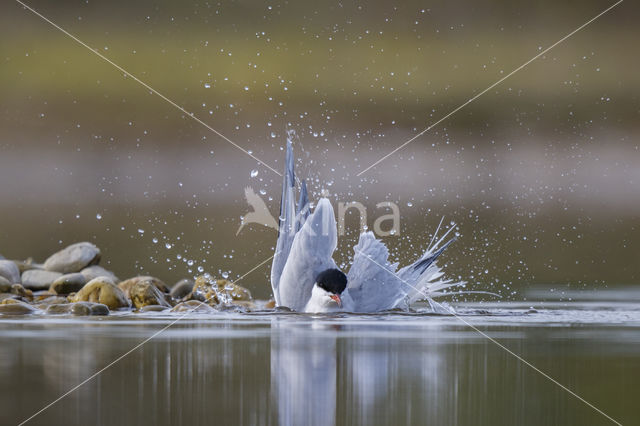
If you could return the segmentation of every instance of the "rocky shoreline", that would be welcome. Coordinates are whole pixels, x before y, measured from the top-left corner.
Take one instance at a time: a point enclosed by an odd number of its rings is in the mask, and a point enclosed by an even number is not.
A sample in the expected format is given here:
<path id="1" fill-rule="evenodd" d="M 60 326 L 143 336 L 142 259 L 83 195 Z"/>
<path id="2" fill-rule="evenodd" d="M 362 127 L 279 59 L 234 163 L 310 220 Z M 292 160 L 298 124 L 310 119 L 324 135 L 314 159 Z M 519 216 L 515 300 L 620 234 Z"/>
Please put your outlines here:
<path id="1" fill-rule="evenodd" d="M 37 314 L 86 316 L 91 315 L 108 315 L 113 311 L 148 312 L 215 312 L 225 310 L 247 311 L 274 308 L 274 301 L 262 302 L 253 299 L 249 290 L 230 281 L 213 277 L 207 274 L 198 277 L 194 280 L 186 278 L 169 287 L 160 279 L 149 276 L 136 276 L 122 281 L 112 272 L 100 266 L 101 252 L 93 243 L 81 242 L 69 246 L 53 254 L 40 265 L 31 259 L 24 261 L 8 260 L 0 255 L 0 316 Z"/>

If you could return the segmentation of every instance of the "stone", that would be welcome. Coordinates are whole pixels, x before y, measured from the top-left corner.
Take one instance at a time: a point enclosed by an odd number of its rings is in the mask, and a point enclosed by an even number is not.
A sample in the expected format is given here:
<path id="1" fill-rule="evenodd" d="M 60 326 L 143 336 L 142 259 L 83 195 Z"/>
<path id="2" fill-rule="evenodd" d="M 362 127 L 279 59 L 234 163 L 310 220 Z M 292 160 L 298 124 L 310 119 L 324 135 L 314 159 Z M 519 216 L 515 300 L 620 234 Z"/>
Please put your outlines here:
<path id="1" fill-rule="evenodd" d="M 73 305 L 72 303 L 62 303 L 58 304 L 54 304 L 46 306 L 41 305 L 37 306 L 44 310 L 45 314 L 50 315 L 54 315 L 69 314 Z"/>
<path id="2" fill-rule="evenodd" d="M 2 276 L 0 276 L 0 293 L 7 293 L 10 291 L 12 284 L 11 282 L 4 277 Z"/>
<path id="3" fill-rule="evenodd" d="M 195 300 L 191 300 L 184 302 L 180 303 L 171 309 L 171 312 L 187 312 L 192 311 L 190 312 L 207 313 L 213 313 L 217 312 L 215 309 L 205 303 Z"/>
<path id="4" fill-rule="evenodd" d="M 135 308 L 139 309 L 145 306 L 152 305 L 158 305 L 168 307 L 170 307 L 169 303 L 166 301 L 165 296 L 159 289 L 148 280 L 138 280 L 129 290 L 129 296 Z"/>
<path id="5" fill-rule="evenodd" d="M 23 272 L 22 277 L 22 283 L 25 288 L 29 288 L 34 290 L 47 289 L 50 287 L 53 282 L 62 276 L 61 273 L 49 271 L 33 269 Z"/>
<path id="6" fill-rule="evenodd" d="M 6 299 L 19 299 L 18 297 L 10 293 L 4 293 L 0 294 L 0 302 L 4 301 Z"/>
<path id="7" fill-rule="evenodd" d="M 175 299 L 181 299 L 187 296 L 192 291 L 195 284 L 193 280 L 189 279 L 182 279 L 173 286 L 170 291 L 170 295 Z"/>
<path id="8" fill-rule="evenodd" d="M 100 261 L 100 250 L 94 244 L 87 242 L 82 242 L 73 244 L 54 254 L 47 259 L 44 264 L 44 268 L 49 271 L 59 272 L 65 274 L 67 273 L 78 272 L 89 266 L 96 264 Z"/>
<path id="9" fill-rule="evenodd" d="M 148 306 L 144 306 L 139 309 L 139 312 L 160 312 L 167 311 L 169 308 L 165 306 L 155 305 L 146 305 Z"/>
<path id="10" fill-rule="evenodd" d="M 170 291 L 165 284 L 160 280 L 154 277 L 148 276 L 140 276 L 128 279 L 119 283 L 118 286 L 127 296 L 129 298 L 131 298 L 130 293 L 130 289 L 136 284 L 140 282 L 146 282 L 154 286 L 164 293 L 168 293 Z"/>
<path id="11" fill-rule="evenodd" d="M 204 275 L 197 278 L 193 289 L 190 296 L 191 299 L 202 301 L 214 306 L 220 304 L 228 304 L 237 301 L 252 301 L 251 293 L 247 289 L 229 281 L 222 279 L 215 279 L 208 275 Z"/>
<path id="12" fill-rule="evenodd" d="M 29 299 L 33 299 L 33 292 L 30 290 L 25 289 L 22 285 L 18 284 L 15 284 L 11 286 L 11 291 L 10 289 L 11 294 L 13 294 L 17 296 Z"/>
<path id="13" fill-rule="evenodd" d="M 265 303 L 264 306 L 265 309 L 272 309 L 276 308 L 276 303 L 274 299 L 271 299 Z"/>
<path id="14" fill-rule="evenodd" d="M 101 266 L 97 265 L 92 265 L 81 270 L 81 274 L 85 276 L 87 282 L 92 280 L 98 277 L 103 276 L 109 277 L 114 283 L 120 282 L 117 276 L 112 272 L 107 270 Z"/>
<path id="15" fill-rule="evenodd" d="M 10 284 L 21 283 L 20 271 L 17 265 L 13 261 L 7 260 L 0 260 L 0 276 L 6 279 Z"/>
<path id="16" fill-rule="evenodd" d="M 111 279 L 107 277 L 97 277 L 89 282 L 79 291 L 74 295 L 71 301 L 74 302 L 80 302 L 85 301 L 104 304 L 110 309 L 115 309 L 129 307 L 129 302 L 123 291 L 115 285 Z"/>
<path id="17" fill-rule="evenodd" d="M 77 316 L 102 316 L 110 314 L 107 306 L 103 304 L 88 302 L 78 302 L 74 303 L 57 304 L 46 307 L 45 312 L 46 314 L 53 315 L 69 314 Z"/>
<path id="18" fill-rule="evenodd" d="M 53 282 L 50 287 L 48 291 L 58 294 L 68 294 L 79 291 L 87 282 L 85 275 L 81 273 L 73 273 L 69 274 L 66 274 L 60 277 Z"/>
<path id="19" fill-rule="evenodd" d="M 67 298 L 59 296 L 51 296 L 47 298 L 42 300 L 39 300 L 37 305 L 35 306 L 39 309 L 41 309 L 45 310 L 49 307 L 51 306 L 64 304 L 68 304 L 68 302 Z"/>
<path id="20" fill-rule="evenodd" d="M 26 303 L 18 300 L 12 299 L 4 299 L 0 304 L 0 314 L 7 315 L 22 315 L 34 313 L 37 309 Z"/>
<path id="21" fill-rule="evenodd" d="M 70 313 L 76 316 L 103 316 L 109 314 L 109 308 L 104 304 L 99 303 L 83 302 L 79 302 L 71 304 Z"/>

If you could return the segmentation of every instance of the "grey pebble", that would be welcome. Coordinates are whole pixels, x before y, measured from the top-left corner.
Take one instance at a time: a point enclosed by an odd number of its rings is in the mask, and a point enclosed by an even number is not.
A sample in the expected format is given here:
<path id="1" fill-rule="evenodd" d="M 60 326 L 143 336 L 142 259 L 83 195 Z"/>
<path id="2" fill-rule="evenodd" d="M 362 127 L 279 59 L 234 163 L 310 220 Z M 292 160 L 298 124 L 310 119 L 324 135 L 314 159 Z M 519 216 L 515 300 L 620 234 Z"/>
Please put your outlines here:
<path id="1" fill-rule="evenodd" d="M 64 273 L 78 272 L 91 265 L 97 264 L 100 259 L 100 250 L 94 244 L 87 242 L 82 242 L 73 244 L 54 254 L 47 259 L 44 264 L 44 268 L 49 271 Z"/>
<path id="2" fill-rule="evenodd" d="M 26 270 L 22 275 L 22 283 L 25 288 L 36 290 L 44 290 L 49 288 L 53 282 L 62 276 L 62 274 L 57 272 L 46 271 L 40 270 Z"/>
<path id="3" fill-rule="evenodd" d="M 17 265 L 13 261 L 7 260 L 0 260 L 0 276 L 5 278 L 7 280 L 12 284 L 17 283 L 21 283 L 20 279 L 20 272 Z"/>
<path id="4" fill-rule="evenodd" d="M 5 278 L 2 276 L 0 276 L 0 293 L 6 293 L 10 292 L 12 284 Z"/>

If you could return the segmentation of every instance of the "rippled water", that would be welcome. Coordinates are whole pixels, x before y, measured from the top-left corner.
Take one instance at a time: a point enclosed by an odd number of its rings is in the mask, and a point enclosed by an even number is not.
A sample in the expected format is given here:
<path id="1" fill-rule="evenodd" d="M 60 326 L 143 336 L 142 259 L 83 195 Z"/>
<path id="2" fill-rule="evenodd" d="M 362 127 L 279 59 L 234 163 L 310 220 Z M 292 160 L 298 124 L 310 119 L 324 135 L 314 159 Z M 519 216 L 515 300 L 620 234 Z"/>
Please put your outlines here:
<path id="1" fill-rule="evenodd" d="M 632 290 L 564 293 L 539 290 L 526 294 L 527 302 L 456 304 L 460 317 L 441 315 L 409 314 L 315 316 L 279 313 L 188 315 L 30 421 L 29 424 L 292 424 L 462 424 L 612 424 L 609 420 L 503 350 L 461 321 L 469 322 L 545 372 L 624 425 L 637 423 L 640 413 L 637 388 L 640 375 L 640 292 Z M 17 317 L 0 319 L 0 424 L 16 424 L 25 419 L 181 316 L 148 313 L 114 315 L 107 318 Z"/>

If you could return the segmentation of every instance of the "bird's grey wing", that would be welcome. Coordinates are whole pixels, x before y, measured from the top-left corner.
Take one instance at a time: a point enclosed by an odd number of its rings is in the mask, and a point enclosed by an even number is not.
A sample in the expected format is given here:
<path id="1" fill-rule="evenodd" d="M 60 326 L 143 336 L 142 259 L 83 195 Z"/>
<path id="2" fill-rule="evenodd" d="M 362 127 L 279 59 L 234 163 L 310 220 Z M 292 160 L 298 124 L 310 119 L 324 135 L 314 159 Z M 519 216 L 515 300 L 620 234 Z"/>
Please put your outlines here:
<path id="1" fill-rule="evenodd" d="M 333 253 L 337 246 L 337 228 L 333 209 L 328 199 L 323 198 L 295 235 L 288 258 L 284 267 L 279 283 L 280 305 L 285 306 L 297 311 L 303 310 L 311 295 L 315 279 L 320 272 L 330 268 L 337 268 L 332 258 Z"/>
<path id="2" fill-rule="evenodd" d="M 281 276 L 289 255 L 296 231 L 295 226 L 295 181 L 293 151 L 291 141 L 287 140 L 286 152 L 279 219 L 278 235 L 275 252 L 272 263 L 271 276 L 271 282 L 274 298 L 278 306 L 281 302 L 279 284 Z"/>
<path id="3" fill-rule="evenodd" d="M 300 191 L 300 194 L 296 211 L 295 232 L 299 231 L 306 220 L 310 213 L 310 203 L 309 201 L 306 180 L 302 180 Z"/>
<path id="4" fill-rule="evenodd" d="M 356 312 L 375 312 L 395 308 L 406 296 L 401 281 L 396 274 L 397 264 L 391 264 L 388 260 L 389 251 L 382 242 L 376 239 L 373 233 L 369 231 L 361 234 L 358 242 L 354 249 L 354 256 L 352 265 L 347 275 L 348 281 L 347 287 L 350 295 L 354 301 Z"/>

